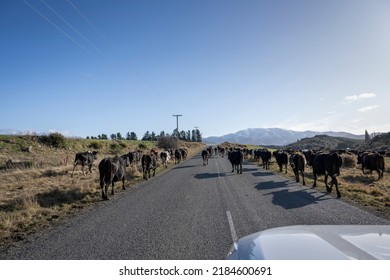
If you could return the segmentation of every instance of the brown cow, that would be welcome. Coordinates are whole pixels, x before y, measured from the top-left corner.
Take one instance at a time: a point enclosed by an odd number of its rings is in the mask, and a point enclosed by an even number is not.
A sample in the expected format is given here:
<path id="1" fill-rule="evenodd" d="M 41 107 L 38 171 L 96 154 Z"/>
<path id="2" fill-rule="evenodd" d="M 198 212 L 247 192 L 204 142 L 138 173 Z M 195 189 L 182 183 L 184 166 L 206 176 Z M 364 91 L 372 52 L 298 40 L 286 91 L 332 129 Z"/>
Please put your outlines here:
<path id="1" fill-rule="evenodd" d="M 143 178 L 146 180 L 151 177 L 151 170 L 153 170 L 153 176 L 154 178 L 157 166 L 157 156 L 156 154 L 152 152 L 152 153 L 143 155 L 141 161 L 142 162 Z"/>

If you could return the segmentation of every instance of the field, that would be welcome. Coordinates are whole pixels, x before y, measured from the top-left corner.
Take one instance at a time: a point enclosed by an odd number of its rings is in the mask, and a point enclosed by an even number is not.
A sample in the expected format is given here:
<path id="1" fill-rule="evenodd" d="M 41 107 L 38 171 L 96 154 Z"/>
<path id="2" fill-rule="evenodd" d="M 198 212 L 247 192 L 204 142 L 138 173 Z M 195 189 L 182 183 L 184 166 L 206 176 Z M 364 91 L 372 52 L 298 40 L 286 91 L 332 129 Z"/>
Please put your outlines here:
<path id="1" fill-rule="evenodd" d="M 119 155 L 136 150 L 149 151 L 156 146 L 154 142 L 132 141 L 91 140 L 83 139 L 66 139 L 66 144 L 64 148 L 54 148 L 39 142 L 34 137 L 20 136 L 0 136 L 0 189 L 1 193 L 0 200 L 0 246 L 24 239 L 29 234 L 52 225 L 67 218 L 85 208 L 101 201 L 101 192 L 98 175 L 97 165 L 101 159 L 119 154 Z M 80 164 L 76 167 L 73 178 L 71 176 L 75 153 L 88 150 L 98 150 L 98 158 L 93 165 L 93 173 L 82 174 Z M 131 166 L 127 168 L 126 185 L 128 189 L 142 181 L 142 170 L 140 166 Z M 187 148 L 190 156 L 201 149 L 202 143 L 189 143 L 179 141 L 179 147 Z M 117 183 L 115 187 L 116 196 L 120 196 L 122 191 L 121 183 Z M 166 170 L 160 165 L 156 170 L 157 174 Z M 169 168 L 175 165 L 171 160 Z"/>

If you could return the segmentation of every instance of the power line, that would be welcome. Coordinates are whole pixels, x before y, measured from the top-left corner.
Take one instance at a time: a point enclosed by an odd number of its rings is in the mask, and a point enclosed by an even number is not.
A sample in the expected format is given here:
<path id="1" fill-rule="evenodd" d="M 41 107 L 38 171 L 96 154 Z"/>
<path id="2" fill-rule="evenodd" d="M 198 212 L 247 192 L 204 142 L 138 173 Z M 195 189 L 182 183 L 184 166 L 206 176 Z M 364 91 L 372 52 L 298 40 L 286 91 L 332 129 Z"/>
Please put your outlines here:
<path id="1" fill-rule="evenodd" d="M 43 18 L 48 22 L 60 32 L 77 45 L 81 48 L 91 56 L 97 59 L 98 59 L 97 57 L 90 52 L 78 42 L 68 34 L 59 27 L 48 18 L 44 15 L 32 5 L 29 3 L 23 0 L 23 2 L 27 5 Z"/>
<path id="2" fill-rule="evenodd" d="M 55 14 L 64 22 L 74 31 L 81 37 L 90 45 L 97 51 L 102 55 L 106 57 L 106 55 L 95 45 L 89 40 L 79 31 L 70 23 L 55 10 L 51 7 L 43 0 L 41 0 L 42 3 Z"/>
<path id="3" fill-rule="evenodd" d="M 80 16 L 84 18 L 84 19 L 91 27 L 106 43 L 110 48 L 114 50 L 114 49 L 108 40 L 103 35 L 94 25 L 74 4 L 69 0 L 66 1 L 80 14 Z"/>

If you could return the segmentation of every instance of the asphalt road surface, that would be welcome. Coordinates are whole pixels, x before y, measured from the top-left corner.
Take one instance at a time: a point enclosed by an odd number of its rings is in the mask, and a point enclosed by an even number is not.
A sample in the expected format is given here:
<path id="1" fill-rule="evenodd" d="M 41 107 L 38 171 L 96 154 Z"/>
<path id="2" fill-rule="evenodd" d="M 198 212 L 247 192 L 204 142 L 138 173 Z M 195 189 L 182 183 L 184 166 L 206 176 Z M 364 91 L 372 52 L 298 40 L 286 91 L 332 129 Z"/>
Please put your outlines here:
<path id="1" fill-rule="evenodd" d="M 279 226 L 309 224 L 390 224 L 390 221 L 382 219 L 335 198 L 335 193 L 328 194 L 294 182 L 246 162 L 243 167 L 243 174 L 232 173 L 230 163 L 226 157 L 214 156 L 209 160 L 209 165 L 203 166 L 201 156 L 198 154 L 161 175 L 143 183 L 130 190 L 119 192 L 109 201 L 101 201 L 98 205 L 67 222 L 55 228 L 33 236 L 27 240 L 0 252 L 0 259 L 36 259 L 43 260 L 60 259 L 65 260 L 82 259 L 111 260 L 126 259 L 152 259 L 187 260 L 224 259 L 233 240 L 258 231 Z"/>

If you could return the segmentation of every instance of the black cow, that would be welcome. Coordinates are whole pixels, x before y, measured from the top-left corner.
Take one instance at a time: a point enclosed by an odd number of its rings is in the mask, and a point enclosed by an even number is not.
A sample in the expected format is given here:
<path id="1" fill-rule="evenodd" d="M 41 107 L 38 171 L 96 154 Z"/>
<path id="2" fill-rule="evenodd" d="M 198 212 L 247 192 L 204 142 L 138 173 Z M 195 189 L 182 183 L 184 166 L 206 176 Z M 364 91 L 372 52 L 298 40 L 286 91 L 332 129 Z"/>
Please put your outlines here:
<path id="1" fill-rule="evenodd" d="M 74 166 L 71 176 L 72 178 L 75 169 L 78 164 L 80 164 L 82 165 L 82 169 L 83 175 L 85 175 L 84 166 L 87 165 L 89 169 L 90 173 L 92 173 L 92 165 L 94 160 L 97 159 L 97 155 L 98 151 L 89 151 L 85 152 L 81 152 L 77 153 L 75 157 Z"/>
<path id="2" fill-rule="evenodd" d="M 359 154 L 357 158 L 357 162 L 358 164 L 362 164 L 362 170 L 363 174 L 365 174 L 364 169 L 368 169 L 372 174 L 372 170 L 376 170 L 378 174 L 378 180 L 382 179 L 385 168 L 385 164 L 383 155 L 376 153 L 365 152 L 360 154 Z"/>
<path id="3" fill-rule="evenodd" d="M 182 160 L 186 160 L 188 152 L 187 151 L 185 148 L 178 149 L 180 150 L 182 156 Z"/>
<path id="4" fill-rule="evenodd" d="M 316 186 L 317 175 L 325 175 L 325 183 L 327 192 L 331 192 L 333 184 L 335 185 L 337 194 L 337 198 L 340 198 L 341 196 L 338 186 L 338 182 L 336 177 L 340 175 L 340 168 L 342 164 L 342 160 L 341 156 L 336 153 L 320 153 L 316 154 L 312 154 L 310 157 L 310 163 L 313 169 L 313 173 L 314 179 L 313 187 L 317 187 Z M 327 181 L 329 175 L 331 178 L 331 184 L 329 188 Z"/>
<path id="5" fill-rule="evenodd" d="M 304 171 L 306 163 L 305 157 L 301 154 L 299 153 L 295 153 L 291 155 L 289 160 L 290 164 L 291 167 L 294 173 L 296 180 L 297 184 L 299 181 L 299 174 L 301 174 L 302 178 L 303 185 L 305 185 Z"/>
<path id="6" fill-rule="evenodd" d="M 272 154 L 271 153 L 268 149 L 263 149 L 260 154 L 261 160 L 262 158 L 263 168 L 267 170 L 268 168 L 269 170 L 269 166 L 271 159 Z"/>
<path id="7" fill-rule="evenodd" d="M 177 164 L 181 162 L 182 158 L 182 154 L 180 149 L 175 149 L 174 155 L 175 159 L 175 164 Z"/>
<path id="8" fill-rule="evenodd" d="M 286 152 L 282 151 L 274 151 L 273 154 L 279 167 L 280 172 L 284 171 L 283 170 L 283 166 L 285 166 L 285 173 L 287 173 L 288 158 L 288 154 Z"/>
<path id="9" fill-rule="evenodd" d="M 228 154 L 228 159 L 231 163 L 232 165 L 232 171 L 233 173 L 236 167 L 237 173 L 238 174 L 242 174 L 242 167 L 244 156 L 244 154 L 239 150 L 235 150 L 237 151 L 229 151 Z"/>
<path id="10" fill-rule="evenodd" d="M 121 189 L 125 190 L 125 182 L 126 168 L 129 164 L 129 153 L 121 156 L 117 156 L 113 158 L 106 158 L 102 160 L 99 164 L 100 181 L 100 185 L 102 189 L 102 197 L 104 200 L 108 200 L 108 189 L 111 183 L 112 187 L 111 195 L 114 195 L 114 182 L 122 181 L 123 184 Z"/>
<path id="11" fill-rule="evenodd" d="M 153 170 L 153 176 L 154 178 L 157 166 L 157 155 L 152 152 L 149 154 L 145 154 L 142 156 L 141 163 L 142 161 L 143 178 L 146 180 L 151 177 L 151 170 Z"/>
<path id="12" fill-rule="evenodd" d="M 207 148 L 206 150 L 202 150 L 201 156 L 202 154 L 203 164 L 204 166 L 208 165 L 209 151 Z"/>
<path id="13" fill-rule="evenodd" d="M 262 160 L 263 168 L 265 169 L 269 169 L 269 166 L 272 155 L 270 151 L 267 149 L 262 149 L 258 150 L 255 150 L 254 153 L 254 157 L 257 162 L 261 159 Z"/>

